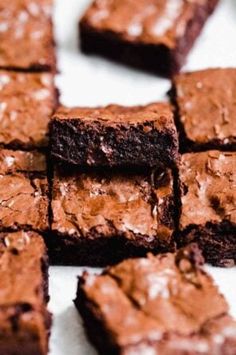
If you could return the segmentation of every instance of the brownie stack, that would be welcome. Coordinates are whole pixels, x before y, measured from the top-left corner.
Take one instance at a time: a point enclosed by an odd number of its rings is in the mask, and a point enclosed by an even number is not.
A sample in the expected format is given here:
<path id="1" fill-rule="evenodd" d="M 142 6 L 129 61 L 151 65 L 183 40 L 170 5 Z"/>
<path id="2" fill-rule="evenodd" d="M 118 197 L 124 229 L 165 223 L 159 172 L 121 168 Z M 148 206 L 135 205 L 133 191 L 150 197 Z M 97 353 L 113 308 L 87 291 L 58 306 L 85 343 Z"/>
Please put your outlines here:
<path id="1" fill-rule="evenodd" d="M 57 103 L 57 94 L 54 84 L 54 76 L 56 68 L 52 21 L 52 8 L 53 4 L 51 0 L 39 0 L 35 2 L 28 0 L 7 1 L 2 0 L 0 4 L 0 266 L 1 293 L 0 300 L 0 354 L 46 354 L 48 350 L 48 337 L 50 330 L 51 316 L 46 309 L 49 298 L 47 288 L 48 279 L 47 270 L 48 265 L 46 248 L 42 236 L 49 228 L 49 192 L 47 174 L 48 123 Z"/>
<path id="2" fill-rule="evenodd" d="M 52 260 L 57 263 L 66 264 L 89 265 L 103 265 L 112 264 L 127 257 L 143 255 L 148 251 L 162 252 L 173 250 L 174 246 L 173 234 L 175 226 L 174 182 L 172 170 L 178 164 L 178 140 L 171 105 L 164 103 L 156 103 L 145 106 L 127 107 L 112 105 L 102 108 L 68 108 L 60 107 L 54 115 L 51 124 L 51 149 L 52 159 L 55 163 L 51 205 L 52 221 L 51 227 L 54 237 L 50 236 L 50 251 Z"/>

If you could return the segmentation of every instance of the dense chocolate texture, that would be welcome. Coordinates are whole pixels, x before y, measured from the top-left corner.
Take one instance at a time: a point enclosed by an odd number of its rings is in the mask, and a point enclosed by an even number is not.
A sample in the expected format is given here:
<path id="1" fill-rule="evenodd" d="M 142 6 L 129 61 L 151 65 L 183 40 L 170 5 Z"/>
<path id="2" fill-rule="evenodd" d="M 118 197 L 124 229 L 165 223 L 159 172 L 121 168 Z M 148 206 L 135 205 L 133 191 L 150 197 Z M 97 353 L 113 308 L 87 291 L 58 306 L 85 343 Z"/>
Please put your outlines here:
<path id="1" fill-rule="evenodd" d="M 36 1 L 28 0 L 17 0 L 11 1 L 5 0 L 1 0 L 0 9 L 0 68 L 23 70 L 41 71 L 46 70 L 55 70 L 55 54 L 52 21 L 52 0 L 40 0 Z"/>
<path id="2" fill-rule="evenodd" d="M 205 257 L 207 261 L 213 264 L 223 266 L 231 266 L 235 264 L 236 260 L 236 175 L 235 167 L 236 165 L 236 153 L 212 151 L 197 153 L 188 153 L 183 155 L 179 174 L 181 193 L 181 205 L 182 203 L 179 228 L 181 233 L 180 240 L 180 244 L 185 244 L 193 241 L 197 242 L 202 249 Z"/>
<path id="3" fill-rule="evenodd" d="M 204 24 L 217 5 L 218 0 L 182 0 L 178 1 L 174 0 L 106 0 L 105 1 L 95 0 L 86 12 L 80 22 L 80 29 L 81 47 L 84 52 L 91 53 L 100 53 L 119 61 L 149 70 L 157 72 L 165 76 L 170 76 L 179 71 L 182 66 L 185 62 L 187 55 L 199 34 Z"/>
<path id="4" fill-rule="evenodd" d="M 37 152 L 28 152 L 4 150 L 0 150 L 0 230 L 2 231 L 24 229 L 34 230 L 43 232 L 47 230 L 49 226 L 48 215 L 48 207 L 49 203 L 48 198 L 48 184 L 45 171 L 46 165 L 45 156 Z"/>
<path id="5" fill-rule="evenodd" d="M 230 68 L 225 69 L 211 69 L 181 74 L 174 78 L 173 83 L 172 97 L 177 107 L 177 114 L 178 124 L 180 131 L 181 149 L 187 151 L 194 150 L 213 149 L 236 150 L 236 69 Z"/>
<path id="6" fill-rule="evenodd" d="M 49 73 L 22 73 L 0 70 L 0 145 L 15 148 L 31 149 L 32 148 L 41 148 L 47 146 L 48 142 L 48 126 L 50 118 L 57 104 L 57 93 L 54 86 L 53 75 Z"/>
<path id="7" fill-rule="evenodd" d="M 44 154 L 36 151 L 28 151 L 30 152 L 22 151 L 15 151 L 7 149 L 0 149 L 0 173 L 1 175 L 17 172 L 41 173 L 45 173 L 47 168 L 46 165 L 46 158 Z"/>
<path id="8" fill-rule="evenodd" d="M 165 103 L 155 103 L 144 106 L 126 107 L 115 105 L 111 105 L 104 108 L 75 108 L 71 109 L 63 107 L 59 108 L 52 120 L 50 133 L 51 137 L 51 144 L 52 156 L 59 161 L 82 166 L 114 166 L 147 166 L 151 167 L 159 165 L 174 166 L 178 160 L 178 139 L 171 106 Z"/>
<path id="9" fill-rule="evenodd" d="M 50 250 L 52 261 L 59 264 L 96 265 L 105 265 L 117 262 L 128 256 L 144 255 L 148 250 L 161 251 L 168 251 L 173 249 L 173 242 L 172 235 L 174 228 L 174 216 L 175 212 L 173 190 L 173 179 L 170 171 L 158 171 L 145 175 L 129 173 L 116 173 L 107 171 L 99 172 L 76 173 L 69 176 L 55 171 L 52 195 L 52 223 L 51 228 L 53 233 L 49 235 Z"/>
<path id="10" fill-rule="evenodd" d="M 211 278 L 201 267 L 202 259 L 196 246 L 192 246 L 187 249 L 181 250 L 176 254 L 163 254 L 155 257 L 150 254 L 145 258 L 127 260 L 113 267 L 107 269 L 100 275 L 84 273 L 80 278 L 75 303 L 83 319 L 89 337 L 101 354 L 140 355 L 144 354 L 163 355 L 187 355 L 234 354 L 236 343 L 236 323 L 228 314 L 228 305 Z"/>
<path id="11" fill-rule="evenodd" d="M 0 353 L 6 355 L 18 355 L 22 354 L 27 355 L 46 355 L 48 348 L 48 339 L 51 320 L 51 317 L 46 308 L 46 304 L 48 300 L 48 264 L 46 250 L 43 240 L 37 233 L 20 231 L 15 233 L 0 233 L 0 302 Z"/>

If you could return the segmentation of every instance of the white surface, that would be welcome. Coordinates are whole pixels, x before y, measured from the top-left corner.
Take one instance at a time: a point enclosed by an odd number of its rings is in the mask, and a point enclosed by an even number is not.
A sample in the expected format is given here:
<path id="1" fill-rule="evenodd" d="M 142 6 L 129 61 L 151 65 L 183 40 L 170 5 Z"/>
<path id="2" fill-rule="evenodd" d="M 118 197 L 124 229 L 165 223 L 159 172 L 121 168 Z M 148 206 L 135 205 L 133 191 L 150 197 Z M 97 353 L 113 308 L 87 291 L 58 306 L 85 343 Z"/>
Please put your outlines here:
<path id="1" fill-rule="evenodd" d="M 77 25 L 78 19 L 90 1 L 86 0 L 56 0 L 56 7 L 55 20 L 58 49 L 59 68 L 61 72 L 57 79 L 57 83 L 61 91 L 61 99 L 64 104 L 71 105 L 88 105 L 92 106 L 113 103 L 128 104 L 126 105 L 139 104 L 164 99 L 170 84 L 168 80 L 161 79 L 155 76 L 140 72 L 95 56 L 87 57 L 78 51 L 77 41 Z M 51 355 L 96 355 L 95 350 L 88 344 L 80 319 L 73 305 L 72 300 L 75 296 L 76 284 L 76 276 L 82 272 L 83 268 L 50 267 L 50 292 L 51 296 L 50 309 L 54 314 L 54 322 L 51 339 Z M 220 66 L 236 66 L 236 0 L 221 0 L 221 4 L 206 26 L 190 55 L 185 69 L 189 70 Z M 236 317 L 236 269 L 219 269 L 208 267 L 210 271 L 229 302 L 232 314 Z"/>

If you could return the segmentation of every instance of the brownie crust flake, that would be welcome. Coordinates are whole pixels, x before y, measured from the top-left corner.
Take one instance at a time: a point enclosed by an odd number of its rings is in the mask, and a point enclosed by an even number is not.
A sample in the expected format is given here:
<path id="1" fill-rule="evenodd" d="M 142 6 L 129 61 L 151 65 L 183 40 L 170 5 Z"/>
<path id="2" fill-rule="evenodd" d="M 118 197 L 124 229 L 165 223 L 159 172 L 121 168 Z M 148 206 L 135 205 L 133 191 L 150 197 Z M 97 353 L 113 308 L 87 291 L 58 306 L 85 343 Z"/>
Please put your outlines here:
<path id="1" fill-rule="evenodd" d="M 79 280 L 77 295 L 75 304 L 83 318 L 88 335 L 101 354 L 123 354 L 128 355 L 149 353 L 154 355 L 161 354 L 169 355 L 180 354 L 201 354 L 208 355 L 217 353 L 224 354 L 233 354 L 236 343 L 236 323 L 228 314 L 228 306 L 224 298 L 219 292 L 211 277 L 204 272 L 201 267 L 202 260 L 198 250 L 194 245 L 185 250 L 181 250 L 176 254 L 165 254 L 154 257 L 151 253 L 147 258 L 134 259 L 127 260 L 113 267 L 107 269 L 100 275 L 96 275 L 85 273 Z"/>
<path id="2" fill-rule="evenodd" d="M 186 59 L 187 55 L 194 43 L 206 21 L 217 5 L 218 0 L 198 0 L 188 1 L 182 0 L 178 1 L 174 0 L 138 0 L 107 0 L 103 1 L 95 0 L 85 13 L 80 22 L 80 31 L 81 47 L 84 52 L 89 53 L 99 53 L 128 64 L 148 70 L 154 71 L 164 76 L 170 76 L 179 71 Z"/>
<path id="3" fill-rule="evenodd" d="M 171 106 L 165 103 L 156 103 L 145 106 L 127 107 L 112 105 L 102 108 L 76 108 L 70 109 L 62 107 L 57 111 L 53 117 L 51 124 L 51 142 L 52 156 L 60 162 L 83 166 L 105 167 L 130 166 L 138 166 L 151 167 L 159 165 L 170 166 L 174 166 L 178 160 L 178 139 Z"/>
<path id="4" fill-rule="evenodd" d="M 206 260 L 214 264 L 224 266 L 232 266 L 236 261 L 236 249 L 235 245 L 236 227 L 236 175 L 235 171 L 236 161 L 236 153 L 215 151 L 197 153 L 188 153 L 183 155 L 180 167 L 180 171 L 181 205 L 182 203 L 180 222 L 181 243 L 186 244 L 192 241 L 196 241 L 202 247 Z"/>

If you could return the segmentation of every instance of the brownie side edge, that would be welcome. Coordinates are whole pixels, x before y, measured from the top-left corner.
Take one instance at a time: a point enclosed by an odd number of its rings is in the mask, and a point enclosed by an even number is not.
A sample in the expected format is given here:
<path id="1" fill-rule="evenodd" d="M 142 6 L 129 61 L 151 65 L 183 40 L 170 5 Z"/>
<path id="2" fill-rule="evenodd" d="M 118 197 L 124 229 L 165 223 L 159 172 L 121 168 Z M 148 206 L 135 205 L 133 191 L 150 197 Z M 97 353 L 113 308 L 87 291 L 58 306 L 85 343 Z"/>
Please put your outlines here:
<path id="1" fill-rule="evenodd" d="M 56 160 L 73 165 L 101 167 L 128 166 L 132 166 L 153 167 L 157 165 L 162 165 L 170 167 L 176 166 L 179 159 L 178 150 L 178 141 L 175 129 L 167 128 L 163 131 L 159 131 L 153 127 L 153 124 L 149 123 L 142 124 L 135 126 L 121 125 L 115 128 L 111 127 L 103 127 L 97 123 L 86 126 L 78 120 L 73 119 L 69 120 L 65 120 L 53 119 L 50 125 L 51 150 L 52 155 Z"/>
<path id="2" fill-rule="evenodd" d="M 231 267 L 236 265 L 236 225 L 226 220 L 219 223 L 213 223 L 209 222 L 204 225 L 199 226 L 194 224 L 190 225 L 182 231 L 181 230 L 177 242 L 178 246 L 183 246 L 193 242 L 197 243 L 202 251 L 206 261 L 215 266 L 227 267 Z"/>
<path id="3" fill-rule="evenodd" d="M 145 241 L 133 240 L 127 240 L 126 238 L 118 237 L 103 237 L 99 236 L 96 238 L 74 238 L 54 232 L 50 233 L 46 236 L 46 242 L 48 247 L 50 263 L 54 265 L 95 266 L 100 267 L 109 265 L 113 265 L 127 258 L 134 258 L 144 256 L 149 252 L 156 253 L 166 252 L 175 250 L 175 245 L 173 239 L 171 239 L 170 243 L 165 245 L 160 245 L 158 239 L 156 245 L 150 245 L 148 241 L 148 236 Z"/>
<path id="4" fill-rule="evenodd" d="M 91 342 L 96 348 L 100 354 L 120 355 L 121 351 L 117 347 L 112 341 L 112 337 L 109 337 L 109 332 L 106 328 L 100 317 L 99 312 L 88 299 L 83 289 L 84 280 L 84 276 L 78 277 L 78 284 L 76 296 L 74 303 L 77 309 L 83 320 L 84 326 L 88 337 Z"/>

